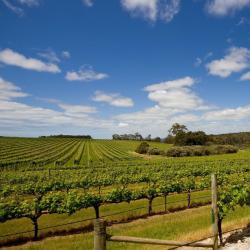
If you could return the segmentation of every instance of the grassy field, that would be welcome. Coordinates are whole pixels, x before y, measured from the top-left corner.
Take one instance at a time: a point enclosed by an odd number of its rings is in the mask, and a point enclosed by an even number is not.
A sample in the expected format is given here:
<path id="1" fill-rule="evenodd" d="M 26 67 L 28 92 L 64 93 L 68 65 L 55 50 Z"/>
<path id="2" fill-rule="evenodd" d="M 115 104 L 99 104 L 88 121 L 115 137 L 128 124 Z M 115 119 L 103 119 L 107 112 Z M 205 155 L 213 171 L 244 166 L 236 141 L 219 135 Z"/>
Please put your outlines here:
<path id="1" fill-rule="evenodd" d="M 114 225 L 108 228 L 107 232 L 114 235 L 122 235 L 163 239 L 190 241 L 198 240 L 210 236 L 211 234 L 210 207 L 208 206 L 199 208 L 195 208 L 183 211 L 165 215 L 158 215 L 145 219 L 140 219 L 136 221 L 124 224 Z M 7 248 L 10 249 L 18 249 L 22 250 L 26 249 L 33 250 L 39 250 L 72 249 L 76 250 L 84 249 L 88 250 L 93 249 L 93 237 L 91 232 L 86 234 L 80 234 L 61 237 L 53 237 L 38 242 L 28 243 L 22 246 Z M 223 228 L 225 231 L 234 229 L 239 227 L 243 227 L 250 223 L 250 207 L 244 207 L 242 208 L 237 208 L 234 212 L 230 213 L 225 222 Z M 125 250 L 140 249 L 146 250 L 155 249 L 163 249 L 163 247 L 145 245 L 131 244 L 108 242 L 108 249 L 113 250 L 121 249 Z"/>

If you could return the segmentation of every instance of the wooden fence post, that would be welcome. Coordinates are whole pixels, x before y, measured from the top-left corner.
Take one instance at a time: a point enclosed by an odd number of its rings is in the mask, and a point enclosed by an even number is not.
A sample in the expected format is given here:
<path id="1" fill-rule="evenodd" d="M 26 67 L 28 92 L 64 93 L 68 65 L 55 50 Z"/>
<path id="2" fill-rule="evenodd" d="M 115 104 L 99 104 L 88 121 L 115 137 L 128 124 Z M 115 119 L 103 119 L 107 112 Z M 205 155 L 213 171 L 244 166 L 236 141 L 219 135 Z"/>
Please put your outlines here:
<path id="1" fill-rule="evenodd" d="M 218 208 L 217 203 L 218 199 L 217 190 L 217 183 L 216 176 L 217 175 L 213 174 L 211 176 L 211 181 L 212 199 L 212 208 L 211 213 L 212 219 L 213 237 L 213 249 L 216 250 L 218 249 Z"/>
<path id="2" fill-rule="evenodd" d="M 94 250 L 106 250 L 106 228 L 104 220 L 99 218 L 94 220 Z"/>
<path id="3" fill-rule="evenodd" d="M 187 198 L 188 204 L 187 203 L 187 208 L 190 208 L 191 204 L 191 189 L 188 190 Z"/>

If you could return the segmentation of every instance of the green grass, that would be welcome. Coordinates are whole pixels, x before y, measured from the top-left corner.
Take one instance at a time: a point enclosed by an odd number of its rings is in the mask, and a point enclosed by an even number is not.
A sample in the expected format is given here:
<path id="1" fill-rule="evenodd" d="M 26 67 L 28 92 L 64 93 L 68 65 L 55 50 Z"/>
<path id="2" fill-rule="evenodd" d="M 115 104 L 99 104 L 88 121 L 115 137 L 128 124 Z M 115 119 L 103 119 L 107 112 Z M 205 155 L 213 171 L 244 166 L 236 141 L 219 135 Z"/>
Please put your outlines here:
<path id="1" fill-rule="evenodd" d="M 122 235 L 153 238 L 188 241 L 198 240 L 211 235 L 210 206 L 205 206 L 165 215 L 158 215 L 145 219 L 140 219 L 130 223 L 115 225 L 108 228 L 107 232 L 114 235 Z M 93 235 L 91 232 L 86 234 L 82 234 L 59 237 L 48 238 L 38 242 L 28 243 L 22 246 L 13 247 L 10 249 L 49 250 L 54 250 L 58 249 L 63 250 L 93 249 Z M 229 214 L 224 223 L 223 228 L 225 230 L 230 230 L 239 227 L 246 226 L 250 221 L 250 207 L 245 207 L 241 208 L 238 208 L 233 212 Z M 126 250 L 139 249 L 143 250 L 158 249 L 164 249 L 161 247 L 148 245 L 144 245 L 125 243 L 108 242 L 107 250 L 117 250 L 121 249 Z"/>

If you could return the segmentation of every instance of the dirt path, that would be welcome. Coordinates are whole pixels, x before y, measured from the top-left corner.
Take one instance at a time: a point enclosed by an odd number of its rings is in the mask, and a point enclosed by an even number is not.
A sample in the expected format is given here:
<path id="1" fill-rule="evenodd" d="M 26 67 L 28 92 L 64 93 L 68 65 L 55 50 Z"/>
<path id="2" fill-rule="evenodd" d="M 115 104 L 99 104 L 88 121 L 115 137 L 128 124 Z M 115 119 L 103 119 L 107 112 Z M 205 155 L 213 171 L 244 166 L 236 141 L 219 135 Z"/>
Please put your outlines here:
<path id="1" fill-rule="evenodd" d="M 224 246 L 219 249 L 222 250 L 250 250 L 250 227 L 248 227 L 248 228 L 236 230 L 228 233 L 223 234 L 223 241 L 225 242 Z M 198 248 L 192 247 L 194 248 L 188 247 L 180 247 L 178 248 L 171 248 L 169 249 L 188 250 L 192 250 L 211 249 L 209 248 Z M 201 243 L 212 244 L 212 240 L 213 239 L 209 238 L 198 242 Z"/>

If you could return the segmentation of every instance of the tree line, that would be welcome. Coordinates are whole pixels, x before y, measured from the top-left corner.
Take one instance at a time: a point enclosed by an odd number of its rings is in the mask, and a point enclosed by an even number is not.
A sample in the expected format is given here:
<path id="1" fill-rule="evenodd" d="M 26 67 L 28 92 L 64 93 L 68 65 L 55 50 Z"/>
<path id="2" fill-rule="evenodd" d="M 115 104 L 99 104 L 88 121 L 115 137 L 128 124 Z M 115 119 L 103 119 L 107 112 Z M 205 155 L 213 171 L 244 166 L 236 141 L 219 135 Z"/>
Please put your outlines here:
<path id="1" fill-rule="evenodd" d="M 41 138 L 72 138 L 87 139 L 92 139 L 92 136 L 90 135 L 70 135 L 58 134 L 60 135 L 56 135 L 42 136 L 38 137 Z"/>
<path id="2" fill-rule="evenodd" d="M 152 138 L 150 134 L 148 136 L 144 137 L 139 133 L 137 132 L 134 134 L 120 134 L 122 135 L 117 134 L 113 134 L 112 137 L 113 140 L 128 140 L 145 141 L 150 141 L 161 142 L 161 138 L 159 137 Z"/>

